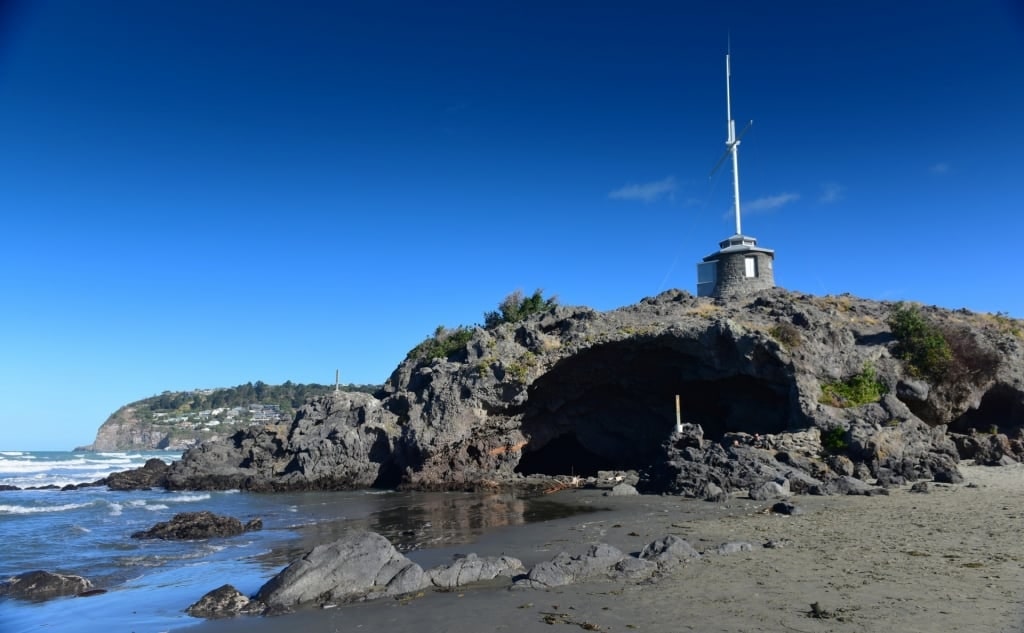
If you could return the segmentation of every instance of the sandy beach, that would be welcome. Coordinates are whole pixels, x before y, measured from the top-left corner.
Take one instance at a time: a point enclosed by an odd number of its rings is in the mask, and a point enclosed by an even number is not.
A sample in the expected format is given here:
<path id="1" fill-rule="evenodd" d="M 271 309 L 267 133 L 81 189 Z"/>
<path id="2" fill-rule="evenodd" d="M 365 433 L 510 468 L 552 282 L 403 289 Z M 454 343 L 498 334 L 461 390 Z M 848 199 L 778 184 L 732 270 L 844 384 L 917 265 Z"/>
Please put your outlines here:
<path id="1" fill-rule="evenodd" d="M 296 630 L 318 633 L 352 631 L 413 631 L 417 633 L 586 630 L 612 632 L 645 631 L 741 632 L 746 631 L 848 632 L 891 631 L 931 633 L 951 631 L 1024 632 L 1024 543 L 1020 538 L 1024 517 L 1024 465 L 992 468 L 961 465 L 966 482 L 958 485 L 929 484 L 927 493 L 910 492 L 909 487 L 893 489 L 888 497 L 796 497 L 795 502 L 805 513 L 790 517 L 763 511 L 772 504 L 737 497 L 724 505 L 670 497 L 605 497 L 597 490 L 566 490 L 555 497 L 603 509 L 599 512 L 500 530 L 470 545 L 447 550 L 425 550 L 409 556 L 426 567 L 447 562 L 457 553 L 517 555 L 528 567 L 563 550 L 578 554 L 590 543 L 607 542 L 629 553 L 666 534 L 677 534 L 702 551 L 726 542 L 745 541 L 755 545 L 754 550 L 725 556 L 710 553 L 653 582 L 597 579 L 553 590 L 509 590 L 507 581 L 450 592 L 429 591 L 409 598 L 310 610 L 272 618 L 247 617 L 202 623 L 188 630 L 197 633 L 262 632 Z M 819 605 L 822 617 L 812 617 L 812 603 Z M 780 546 L 763 548 L 768 541 Z"/>

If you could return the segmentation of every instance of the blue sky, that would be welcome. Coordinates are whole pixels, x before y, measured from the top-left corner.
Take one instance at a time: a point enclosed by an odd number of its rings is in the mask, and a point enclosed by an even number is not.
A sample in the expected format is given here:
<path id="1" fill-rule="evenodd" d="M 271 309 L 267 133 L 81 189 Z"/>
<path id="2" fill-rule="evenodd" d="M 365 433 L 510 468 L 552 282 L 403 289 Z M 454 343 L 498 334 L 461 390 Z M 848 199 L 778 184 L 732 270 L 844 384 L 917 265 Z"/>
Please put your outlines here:
<path id="1" fill-rule="evenodd" d="M 339 367 L 344 382 L 380 383 L 436 325 L 474 324 L 510 291 L 542 288 L 563 302 L 610 310 L 673 287 L 695 292 L 695 264 L 733 231 L 730 171 L 707 178 L 725 142 L 724 53 L 731 33 L 734 118 L 756 121 L 739 150 L 744 231 L 776 251 L 776 284 L 797 291 L 896 299 L 1024 317 L 1020 251 L 1024 205 L 1024 10 L 1013 0 L 803 2 L 339 2 L 38 0 L 0 4 L 0 345 L 0 449 L 64 449 L 92 441 L 97 427 L 121 404 L 167 390 L 228 386 L 256 380 L 330 383 Z"/>

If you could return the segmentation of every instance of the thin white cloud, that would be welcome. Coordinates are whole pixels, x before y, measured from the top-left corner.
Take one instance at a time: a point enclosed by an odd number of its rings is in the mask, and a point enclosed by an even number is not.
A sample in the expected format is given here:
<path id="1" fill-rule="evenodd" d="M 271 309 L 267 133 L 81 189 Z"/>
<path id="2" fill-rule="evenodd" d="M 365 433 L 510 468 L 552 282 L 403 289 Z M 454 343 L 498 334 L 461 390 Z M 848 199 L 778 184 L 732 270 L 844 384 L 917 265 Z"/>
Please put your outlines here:
<path id="1" fill-rule="evenodd" d="M 747 202 L 743 206 L 744 210 L 751 211 L 762 211 L 773 210 L 800 199 L 800 194 L 796 193 L 784 193 L 771 196 L 766 196 Z"/>
<path id="2" fill-rule="evenodd" d="M 671 175 L 661 180 L 646 183 L 636 184 L 629 184 L 616 190 L 609 192 L 608 197 L 612 199 L 625 200 L 638 200 L 647 203 L 653 202 L 667 195 L 673 194 L 677 187 L 676 179 Z"/>
<path id="3" fill-rule="evenodd" d="M 940 162 L 933 165 L 929 168 L 929 171 L 934 174 L 944 174 L 949 172 L 951 168 L 950 164 L 947 162 Z"/>
<path id="4" fill-rule="evenodd" d="M 835 182 L 828 182 L 821 185 L 821 194 L 818 199 L 819 202 L 823 204 L 830 204 L 838 201 L 842 199 L 845 187 Z"/>

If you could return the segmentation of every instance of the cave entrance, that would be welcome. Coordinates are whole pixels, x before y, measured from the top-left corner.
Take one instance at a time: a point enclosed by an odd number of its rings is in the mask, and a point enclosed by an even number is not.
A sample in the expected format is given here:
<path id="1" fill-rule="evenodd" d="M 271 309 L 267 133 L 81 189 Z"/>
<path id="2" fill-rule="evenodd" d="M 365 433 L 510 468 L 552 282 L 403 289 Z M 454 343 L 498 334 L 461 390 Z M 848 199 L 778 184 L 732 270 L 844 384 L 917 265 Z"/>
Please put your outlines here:
<path id="1" fill-rule="evenodd" d="M 986 433 L 995 428 L 997 432 L 1010 433 L 1014 430 L 1024 428 L 1024 393 L 1006 385 L 997 385 L 987 391 L 981 400 L 978 408 L 969 410 L 949 424 L 948 430 L 955 433 L 969 434 L 973 431 Z"/>
<path id="2" fill-rule="evenodd" d="M 585 477 L 594 476 L 601 470 L 617 470 L 618 463 L 591 451 L 581 444 L 574 433 L 567 433 L 549 441 L 538 449 L 524 453 L 515 471 L 523 473 L 553 475 L 565 474 Z"/>
<path id="3" fill-rule="evenodd" d="M 734 342 L 711 349 L 690 340 L 665 337 L 643 341 L 628 340 L 594 347 L 561 361 L 532 384 L 521 427 L 528 441 L 515 472 L 530 474 L 592 476 L 599 470 L 639 470 L 654 462 L 663 452 L 662 445 L 675 425 L 675 394 L 680 394 L 682 421 L 701 425 L 707 439 L 718 440 L 727 432 L 776 433 L 795 427 L 799 414 L 792 377 L 772 355 L 760 360 L 752 367 L 748 359 L 723 359 L 721 355 L 737 348 Z M 757 371 L 757 376 L 737 372 L 746 362 L 746 371 Z"/>

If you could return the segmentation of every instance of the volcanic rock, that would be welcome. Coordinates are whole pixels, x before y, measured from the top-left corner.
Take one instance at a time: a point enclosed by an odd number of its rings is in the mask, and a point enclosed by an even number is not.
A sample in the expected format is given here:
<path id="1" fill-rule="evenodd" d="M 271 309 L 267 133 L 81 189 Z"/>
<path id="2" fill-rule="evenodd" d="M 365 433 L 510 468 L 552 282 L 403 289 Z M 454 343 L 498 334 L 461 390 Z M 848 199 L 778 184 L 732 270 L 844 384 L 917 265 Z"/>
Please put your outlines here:
<path id="1" fill-rule="evenodd" d="M 430 582 L 421 567 L 400 554 L 385 537 L 372 532 L 361 531 L 348 534 L 332 543 L 318 546 L 288 566 L 260 588 L 256 598 L 267 605 L 271 611 L 285 611 L 300 605 L 314 602 L 325 603 L 346 602 L 415 592 L 429 586 Z"/>
<path id="2" fill-rule="evenodd" d="M 251 521 L 245 526 L 235 517 L 221 516 L 208 511 L 178 513 L 169 521 L 157 523 L 150 529 L 133 533 L 130 538 L 145 539 L 184 540 L 194 540 L 235 536 L 252 529 L 259 529 L 263 526 L 261 521 Z"/>
<path id="3" fill-rule="evenodd" d="M 244 595 L 233 586 L 228 583 L 216 589 L 212 590 L 186 609 L 186 613 L 194 617 L 200 618 L 213 619 L 232 617 L 243 614 L 259 614 L 264 610 L 265 605 Z"/>
<path id="4" fill-rule="evenodd" d="M 143 466 L 135 469 L 111 474 L 104 479 L 95 483 L 99 485 L 105 485 L 111 490 L 125 491 L 134 490 L 146 490 L 159 487 L 163 487 L 165 483 L 164 479 L 168 469 L 168 464 L 159 458 L 152 458 L 147 460 Z"/>
<path id="5" fill-rule="evenodd" d="M 80 576 L 61 574 L 40 570 L 19 574 L 0 584 L 0 596 L 5 596 L 16 599 L 31 601 L 43 601 L 59 597 L 76 595 L 88 591 L 92 588 L 92 582 Z"/>
<path id="6" fill-rule="evenodd" d="M 533 567 L 524 578 L 517 579 L 515 585 L 519 587 L 539 588 L 543 589 L 570 584 L 591 577 L 608 573 L 627 556 L 617 548 L 608 544 L 600 543 L 589 547 L 586 552 L 580 555 L 572 556 L 565 552 L 561 552 L 550 561 L 541 562 Z"/>
<path id="7" fill-rule="evenodd" d="M 510 577 L 525 570 L 522 563 L 519 559 L 507 556 L 480 558 L 475 554 L 471 553 L 449 565 L 433 568 L 427 572 L 427 576 L 431 583 L 436 587 L 447 589 L 458 587 L 503 576 Z"/>
<path id="8" fill-rule="evenodd" d="M 731 300 L 698 297 L 672 290 L 616 310 L 600 312 L 584 307 L 557 306 L 524 321 L 474 329 L 464 345 L 438 353 L 438 345 L 417 347 L 396 369 L 378 395 L 340 393 L 309 400 L 290 424 L 251 427 L 228 439 L 193 447 L 167 471 L 168 488 L 291 490 L 402 486 L 417 489 L 456 489 L 516 485 L 526 475 L 592 477 L 603 471 L 640 471 L 639 490 L 707 498 L 787 479 L 802 492 L 846 474 L 865 479 L 884 474 L 889 482 L 927 479 L 956 480 L 957 448 L 945 432 L 997 426 L 1006 434 L 1024 426 L 1024 342 L 988 316 L 921 306 L 920 315 L 948 335 L 959 363 L 944 374 L 924 375 L 905 361 L 888 323 L 896 305 L 849 296 L 819 297 L 774 289 Z M 823 386 L 853 379 L 870 367 L 886 393 L 880 400 L 843 408 L 823 396 Z M 828 447 L 822 446 L 821 431 L 841 430 Z M 675 396 L 681 403 L 682 431 L 676 433 Z M 829 451 L 850 461 L 823 459 Z"/>

